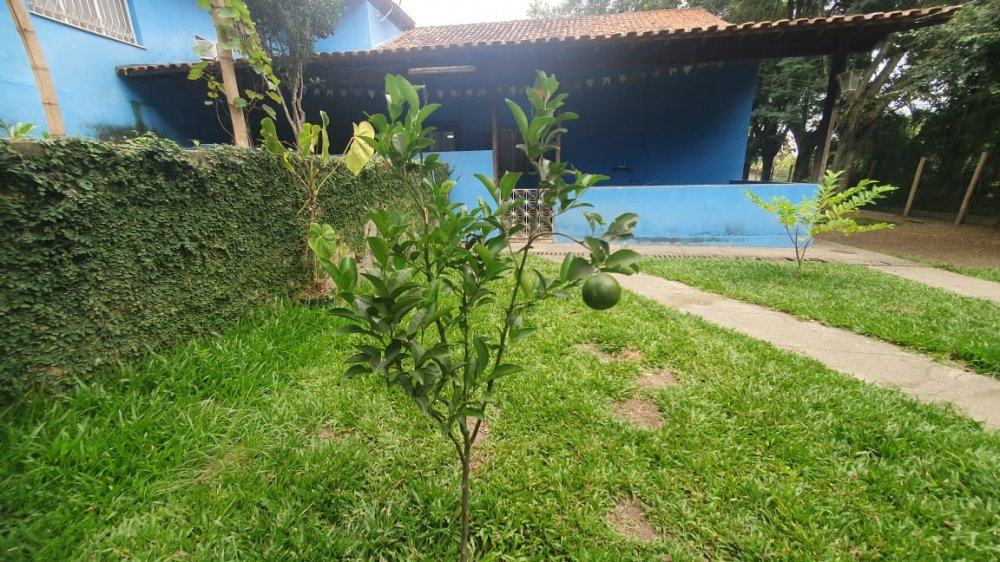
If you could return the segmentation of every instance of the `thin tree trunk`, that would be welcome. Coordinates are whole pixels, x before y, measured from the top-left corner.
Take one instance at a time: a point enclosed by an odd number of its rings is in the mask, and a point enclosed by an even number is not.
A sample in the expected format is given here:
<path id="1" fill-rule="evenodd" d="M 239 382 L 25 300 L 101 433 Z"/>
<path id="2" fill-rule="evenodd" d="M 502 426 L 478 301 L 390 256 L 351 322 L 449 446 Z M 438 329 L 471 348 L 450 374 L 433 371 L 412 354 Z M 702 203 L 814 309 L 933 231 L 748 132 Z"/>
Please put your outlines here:
<path id="1" fill-rule="evenodd" d="M 26 51 L 39 93 L 40 98 L 46 118 L 48 130 L 51 136 L 64 136 L 66 132 L 56 91 L 39 41 L 33 27 L 30 17 L 23 0 L 7 0 L 7 5 L 18 33 Z"/>
<path id="2" fill-rule="evenodd" d="M 233 140 L 236 145 L 242 147 L 251 147 L 251 139 L 242 108 L 236 105 L 236 101 L 239 97 L 239 88 L 236 77 L 232 50 L 220 46 L 228 43 L 230 39 L 225 24 L 225 20 L 218 12 L 225 7 L 224 0 L 211 0 L 211 13 L 216 28 L 219 46 L 218 55 L 223 84 L 230 116 L 233 127 Z"/>
<path id="3" fill-rule="evenodd" d="M 462 460 L 462 483 L 461 512 L 461 530 L 462 536 L 461 541 L 460 562 L 467 562 L 469 558 L 469 505 L 471 493 L 470 481 L 471 461 L 471 439 L 466 436 L 464 446 L 464 454 Z"/>

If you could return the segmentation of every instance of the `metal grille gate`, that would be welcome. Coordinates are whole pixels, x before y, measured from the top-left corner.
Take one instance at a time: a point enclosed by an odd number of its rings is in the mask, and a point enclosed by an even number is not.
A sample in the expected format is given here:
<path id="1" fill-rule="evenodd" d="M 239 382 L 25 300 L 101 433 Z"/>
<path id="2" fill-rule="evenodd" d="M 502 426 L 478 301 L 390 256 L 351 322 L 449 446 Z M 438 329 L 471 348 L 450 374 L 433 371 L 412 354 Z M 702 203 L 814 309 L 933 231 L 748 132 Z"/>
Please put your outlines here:
<path id="1" fill-rule="evenodd" d="M 553 230 L 553 210 L 544 203 L 538 189 L 524 189 L 518 188 L 513 191 L 511 200 L 522 198 L 525 202 L 516 208 L 511 215 L 515 224 L 523 224 L 526 228 L 519 233 L 518 238 L 525 238 L 533 236 L 551 237 Z"/>

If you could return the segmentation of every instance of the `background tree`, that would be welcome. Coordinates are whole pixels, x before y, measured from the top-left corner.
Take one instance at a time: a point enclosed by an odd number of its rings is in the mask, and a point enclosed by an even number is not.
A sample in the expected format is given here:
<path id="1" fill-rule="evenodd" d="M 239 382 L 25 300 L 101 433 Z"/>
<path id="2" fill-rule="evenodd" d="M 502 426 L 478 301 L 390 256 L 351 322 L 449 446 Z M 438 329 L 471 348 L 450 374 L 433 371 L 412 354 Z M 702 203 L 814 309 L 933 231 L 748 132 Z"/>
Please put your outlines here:
<path id="1" fill-rule="evenodd" d="M 869 131 L 850 147 L 852 169 L 856 174 L 872 168 L 883 179 L 907 184 L 921 155 L 929 159 L 916 200 L 916 208 L 951 212 L 956 209 L 981 151 L 996 149 L 1000 144 L 1000 0 L 977 0 L 966 5 L 949 23 L 915 32 L 914 44 L 905 63 L 910 67 L 904 83 L 896 82 L 895 97 L 887 110 L 874 119 Z M 1000 214 L 1000 166 L 995 156 L 987 160 L 987 165 L 972 204 L 979 214 Z M 896 193 L 893 202 L 901 205 L 906 194 Z"/>
<path id="2" fill-rule="evenodd" d="M 912 142 L 915 134 L 935 128 L 947 132 L 949 122 L 960 134 L 947 133 L 928 143 L 953 145 L 940 148 L 948 162 L 961 162 L 950 169 L 961 176 L 984 145 L 995 144 L 997 95 L 987 85 L 999 83 L 994 73 L 1000 57 L 996 52 L 1000 0 L 976 0 L 950 24 L 891 36 L 871 52 L 852 55 L 847 66 L 862 73 L 861 87 L 840 98 L 832 165 L 833 169 L 846 169 L 845 184 L 852 175 L 869 171 L 905 184 L 905 174 L 873 165 L 899 159 L 883 153 Z M 819 174 L 817 153 L 824 139 L 818 130 L 830 62 L 828 58 L 816 57 L 764 61 L 760 64 L 744 174 L 758 158 L 763 161 L 762 179 L 770 181 L 773 161 L 790 132 L 798 154 L 792 176 L 797 181 L 809 180 Z M 592 14 L 689 6 L 703 8 L 729 22 L 787 19 L 918 8 L 942 4 L 937 0 L 702 0 L 564 0 L 556 2 L 536 1 L 529 13 L 537 17 Z"/>
<path id="3" fill-rule="evenodd" d="M 308 86 L 304 70 L 314 53 L 316 39 L 331 36 L 346 10 L 345 0 L 245 0 L 255 24 L 264 50 L 272 59 L 276 75 L 280 78 L 282 86 L 280 92 L 284 114 L 295 139 L 299 138 L 306 116 L 301 102 Z"/>

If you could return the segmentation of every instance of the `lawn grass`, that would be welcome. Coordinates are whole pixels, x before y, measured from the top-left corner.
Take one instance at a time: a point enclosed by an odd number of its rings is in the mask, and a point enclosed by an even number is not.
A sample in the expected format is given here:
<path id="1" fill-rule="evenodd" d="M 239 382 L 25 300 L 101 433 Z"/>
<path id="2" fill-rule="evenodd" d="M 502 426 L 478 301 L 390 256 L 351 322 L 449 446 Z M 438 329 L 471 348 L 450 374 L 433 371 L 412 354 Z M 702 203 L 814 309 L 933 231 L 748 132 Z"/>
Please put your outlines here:
<path id="1" fill-rule="evenodd" d="M 859 266 L 840 264 L 806 263 L 799 278 L 793 279 L 789 275 L 794 269 L 793 263 L 739 260 L 665 259 L 647 259 L 641 265 L 644 272 L 674 280 L 737 299 L 765 306 L 909 347 L 941 359 L 957 359 L 982 374 L 1000 376 L 1000 306 L 989 301 L 966 297 Z"/>
<path id="2" fill-rule="evenodd" d="M 473 535 L 479 560 L 674 560 L 988 560 L 1000 555 L 1000 437 L 941 406 L 923 405 L 895 391 L 878 389 L 826 369 L 817 363 L 627 294 L 622 304 L 605 314 L 588 310 L 578 300 L 545 302 L 533 317 L 541 333 L 515 348 L 513 358 L 528 369 L 501 384 L 472 498 Z M 265 310 L 218 339 L 190 344 L 57 400 L 21 402 L 0 412 L 0 560 L 236 559 L 301 560 L 456 560 L 457 472 L 451 449 L 403 395 L 370 378 L 340 379 L 348 349 L 334 331 L 341 322 L 318 308 L 283 306 Z M 670 369 L 680 384 L 650 394 L 667 422 L 660 430 L 639 430 L 611 417 L 610 404 L 636 394 L 634 382 L 643 371 Z M 604 520 L 620 498 L 636 498 L 664 540 L 643 544 L 620 537 Z M 612 353 L 628 348 L 630 360 L 607 360 L 575 347 L 583 342 Z"/>

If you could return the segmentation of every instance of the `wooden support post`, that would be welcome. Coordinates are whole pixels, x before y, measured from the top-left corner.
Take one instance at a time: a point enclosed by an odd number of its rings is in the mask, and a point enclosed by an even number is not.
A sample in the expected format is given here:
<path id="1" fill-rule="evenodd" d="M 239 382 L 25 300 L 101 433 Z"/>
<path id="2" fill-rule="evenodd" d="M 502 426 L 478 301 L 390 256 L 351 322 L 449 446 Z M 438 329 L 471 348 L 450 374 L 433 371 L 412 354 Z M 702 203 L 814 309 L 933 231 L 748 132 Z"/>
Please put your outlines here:
<path id="1" fill-rule="evenodd" d="M 500 169 L 500 155 L 499 136 L 496 94 L 494 93 L 492 100 L 492 126 L 491 135 L 494 178 L 495 183 L 499 183 L 501 174 Z"/>
<path id="2" fill-rule="evenodd" d="M 65 136 L 66 132 L 62 117 L 57 95 L 44 54 L 23 0 L 7 0 L 7 5 L 13 21 L 26 51 L 39 93 L 41 102 L 45 115 L 49 134 L 53 136 Z"/>
<path id="3" fill-rule="evenodd" d="M 831 55 L 827 87 L 821 119 L 817 131 L 824 140 L 822 149 L 813 172 L 814 181 L 818 182 L 822 180 L 826 170 L 836 119 L 836 103 L 838 95 L 838 75 L 846 69 L 846 54 L 840 53 Z"/>
<path id="4" fill-rule="evenodd" d="M 818 183 L 821 182 L 826 172 L 831 147 L 833 131 L 835 127 L 837 114 L 835 108 L 829 120 L 829 127 L 825 137 L 825 140 L 820 157 L 817 163 L 814 173 L 814 181 Z"/>
<path id="5" fill-rule="evenodd" d="M 988 154 L 985 150 L 981 155 L 974 173 L 972 179 L 969 184 L 961 205 L 958 215 L 955 222 L 955 225 L 961 225 L 964 221 L 973 192 L 984 167 Z"/>
<path id="6" fill-rule="evenodd" d="M 223 85 L 233 129 L 233 140 L 236 145 L 242 147 L 251 147 L 251 139 L 242 108 L 236 106 L 236 100 L 240 97 L 238 83 L 236 77 L 233 57 L 231 49 L 221 47 L 230 41 L 225 19 L 218 12 L 224 8 L 224 0 L 211 0 L 211 14 L 216 27 L 218 43 L 218 56 Z"/>
<path id="7" fill-rule="evenodd" d="M 912 207 L 922 174 L 927 158 L 923 155 L 919 161 L 904 210 L 902 216 L 904 217 L 908 217 L 911 211 Z"/>

